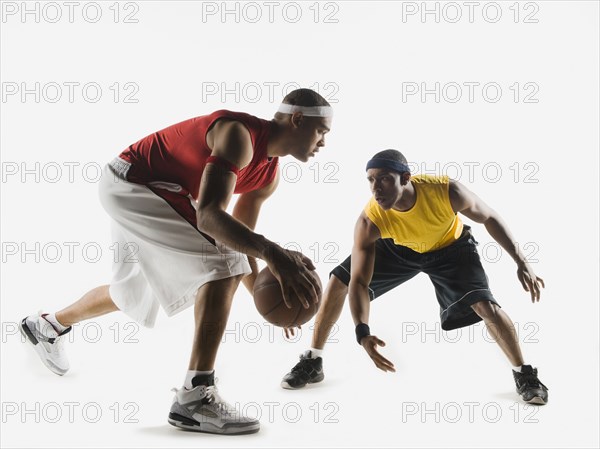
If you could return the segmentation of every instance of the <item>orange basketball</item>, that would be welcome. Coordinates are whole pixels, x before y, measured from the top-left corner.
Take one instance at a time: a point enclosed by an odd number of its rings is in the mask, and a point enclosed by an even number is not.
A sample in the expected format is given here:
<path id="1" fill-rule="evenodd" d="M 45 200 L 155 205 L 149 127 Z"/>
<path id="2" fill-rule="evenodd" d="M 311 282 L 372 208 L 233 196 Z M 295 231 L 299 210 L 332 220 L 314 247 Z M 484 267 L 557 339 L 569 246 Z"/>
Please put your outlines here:
<path id="1" fill-rule="evenodd" d="M 315 304 L 311 302 L 309 308 L 305 309 L 296 296 L 289 299 L 292 304 L 292 308 L 288 308 L 284 301 L 280 283 L 267 266 L 258 275 L 255 281 L 254 288 L 254 300 L 256 308 L 263 318 L 270 323 L 280 327 L 294 327 L 307 323 L 317 312 L 322 299 L 319 296 L 319 302 Z M 321 285 L 320 279 L 318 284 Z"/>

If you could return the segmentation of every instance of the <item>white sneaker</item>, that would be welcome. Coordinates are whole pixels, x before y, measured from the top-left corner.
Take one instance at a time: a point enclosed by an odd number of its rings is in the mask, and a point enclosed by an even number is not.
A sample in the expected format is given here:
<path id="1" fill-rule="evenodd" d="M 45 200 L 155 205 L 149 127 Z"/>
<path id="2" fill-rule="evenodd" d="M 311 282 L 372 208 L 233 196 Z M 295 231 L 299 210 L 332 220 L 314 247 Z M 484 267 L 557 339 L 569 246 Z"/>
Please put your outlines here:
<path id="1" fill-rule="evenodd" d="M 66 356 L 62 336 L 71 331 L 72 327 L 69 327 L 59 334 L 53 326 L 44 317 L 48 314 L 43 314 L 39 311 L 38 314 L 25 317 L 19 324 L 19 329 L 26 339 L 33 347 L 44 364 L 53 372 L 58 375 L 64 375 L 69 369 L 69 362 Z"/>
<path id="2" fill-rule="evenodd" d="M 210 386 L 200 385 L 188 390 L 187 388 L 173 389 L 176 393 L 169 415 L 168 422 L 174 426 L 189 430 L 201 432 L 221 434 L 242 434 L 259 432 L 260 422 L 256 419 L 242 416 L 241 412 L 223 400 L 218 394 L 218 388 L 214 385 Z"/>

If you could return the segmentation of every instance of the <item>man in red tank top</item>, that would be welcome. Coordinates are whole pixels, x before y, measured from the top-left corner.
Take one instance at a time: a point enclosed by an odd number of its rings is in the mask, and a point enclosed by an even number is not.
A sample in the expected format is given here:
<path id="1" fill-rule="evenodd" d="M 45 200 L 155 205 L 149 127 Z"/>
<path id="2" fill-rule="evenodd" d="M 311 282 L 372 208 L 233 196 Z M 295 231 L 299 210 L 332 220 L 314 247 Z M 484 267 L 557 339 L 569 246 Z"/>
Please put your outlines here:
<path id="1" fill-rule="evenodd" d="M 194 304 L 196 330 L 188 370 L 183 387 L 177 390 L 169 415 L 171 425 L 197 431 L 233 434 L 259 431 L 259 421 L 242 415 L 219 397 L 214 380 L 214 366 L 219 345 L 225 329 L 234 293 L 241 280 L 251 293 L 257 273 L 256 258 L 261 258 L 279 280 L 288 304 L 295 295 L 306 308 L 320 296 L 320 288 L 312 261 L 301 253 L 285 249 L 253 231 L 263 202 L 275 191 L 279 180 L 278 157 L 290 155 L 305 163 L 325 145 L 325 135 L 331 128 L 332 108 L 324 98 L 310 89 L 298 89 L 285 97 L 273 120 L 267 121 L 247 114 L 223 110 L 184 121 L 154 133 L 131 145 L 105 167 L 99 188 L 102 204 L 111 217 L 111 231 L 116 244 L 133 252 L 114 264 L 111 282 L 90 291 L 76 302 L 56 313 L 39 313 L 24 318 L 19 327 L 47 367 L 57 374 L 64 375 L 70 367 L 63 348 L 63 336 L 78 322 L 120 310 L 145 326 L 152 327 L 160 306 L 170 317 Z M 241 194 L 231 215 L 225 211 L 234 193 Z"/>

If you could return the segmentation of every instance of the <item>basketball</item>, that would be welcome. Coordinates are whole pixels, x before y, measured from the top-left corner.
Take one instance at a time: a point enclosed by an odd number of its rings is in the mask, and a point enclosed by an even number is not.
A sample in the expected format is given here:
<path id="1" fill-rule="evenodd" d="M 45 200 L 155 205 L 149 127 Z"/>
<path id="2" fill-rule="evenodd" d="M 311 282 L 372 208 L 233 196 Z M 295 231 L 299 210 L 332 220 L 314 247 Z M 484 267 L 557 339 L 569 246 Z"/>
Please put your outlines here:
<path id="1" fill-rule="evenodd" d="M 295 327 L 306 323 L 317 313 L 321 300 L 320 296 L 317 304 L 310 302 L 307 310 L 296 297 L 289 298 L 293 308 L 288 308 L 284 301 L 280 283 L 267 266 L 258 275 L 254 284 L 254 300 L 256 308 L 263 318 L 270 323 L 280 327 Z M 317 277 L 318 283 L 321 285 L 319 278 Z"/>

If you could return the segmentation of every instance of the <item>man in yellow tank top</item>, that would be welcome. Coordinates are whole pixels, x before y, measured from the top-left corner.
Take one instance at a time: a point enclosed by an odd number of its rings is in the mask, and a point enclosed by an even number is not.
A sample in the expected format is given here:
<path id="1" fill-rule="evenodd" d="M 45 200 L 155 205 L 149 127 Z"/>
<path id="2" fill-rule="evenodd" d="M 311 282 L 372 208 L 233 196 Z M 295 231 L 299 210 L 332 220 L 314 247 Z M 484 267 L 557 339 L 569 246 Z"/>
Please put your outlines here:
<path id="1" fill-rule="evenodd" d="M 386 150 L 376 154 L 367 164 L 367 176 L 373 196 L 362 212 L 355 227 L 352 255 L 332 271 L 315 324 L 311 348 L 302 354 L 299 362 L 283 379 L 281 387 L 294 390 L 323 380 L 322 351 L 332 327 L 340 316 L 346 295 L 349 295 L 350 308 L 356 328 L 356 339 L 380 370 L 395 372 L 394 364 L 378 352 L 377 346 L 386 346 L 383 341 L 371 334 L 368 326 L 370 301 L 400 285 L 421 272 L 427 273 L 435 288 L 443 331 L 452 330 L 484 321 L 490 335 L 494 338 L 513 366 L 513 376 L 517 391 L 525 402 L 542 405 L 548 402 L 548 392 L 537 376 L 537 369 L 525 364 L 513 323 L 493 297 L 469 227 L 462 223 L 458 212 L 475 222 L 484 224 L 489 233 L 511 256 L 518 265 L 517 276 L 524 289 L 530 293 L 532 302 L 539 301 L 544 281 L 534 273 L 499 214 L 461 184 L 445 176 L 411 175 L 405 156 L 395 150 Z"/>

